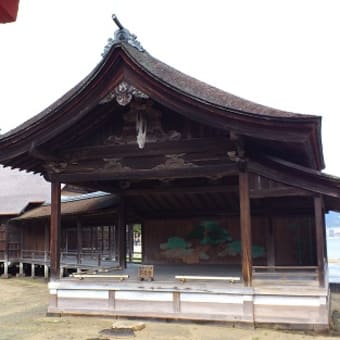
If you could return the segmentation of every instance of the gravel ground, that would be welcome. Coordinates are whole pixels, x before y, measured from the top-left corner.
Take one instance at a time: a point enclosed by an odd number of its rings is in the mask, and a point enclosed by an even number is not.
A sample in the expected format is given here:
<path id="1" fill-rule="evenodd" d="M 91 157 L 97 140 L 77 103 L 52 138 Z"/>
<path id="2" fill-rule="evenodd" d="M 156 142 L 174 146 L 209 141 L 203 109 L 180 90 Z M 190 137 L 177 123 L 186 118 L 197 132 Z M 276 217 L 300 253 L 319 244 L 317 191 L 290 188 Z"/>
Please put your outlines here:
<path id="1" fill-rule="evenodd" d="M 67 339 L 87 340 L 122 339 L 160 339 L 167 340 L 171 339 L 182 340 L 213 340 L 218 339 L 243 340 L 259 340 L 310 339 L 339 339 L 340 333 L 333 332 L 327 335 L 319 335 L 303 333 L 295 333 L 265 329 L 250 330 L 226 327 L 220 324 L 208 324 L 148 321 L 143 321 L 146 327 L 140 331 L 136 331 L 132 334 L 127 332 L 120 333 L 109 337 L 103 330 L 110 329 L 114 320 L 110 318 L 86 317 L 46 317 L 48 293 L 46 283 L 43 279 L 20 278 L 12 278 L 7 280 L 0 280 L 0 340 L 6 340 L 13 339 L 18 340 Z M 340 294 L 334 294 L 332 300 L 332 309 L 340 311 Z M 340 329 L 340 313 L 335 312 L 336 317 L 335 324 Z"/>

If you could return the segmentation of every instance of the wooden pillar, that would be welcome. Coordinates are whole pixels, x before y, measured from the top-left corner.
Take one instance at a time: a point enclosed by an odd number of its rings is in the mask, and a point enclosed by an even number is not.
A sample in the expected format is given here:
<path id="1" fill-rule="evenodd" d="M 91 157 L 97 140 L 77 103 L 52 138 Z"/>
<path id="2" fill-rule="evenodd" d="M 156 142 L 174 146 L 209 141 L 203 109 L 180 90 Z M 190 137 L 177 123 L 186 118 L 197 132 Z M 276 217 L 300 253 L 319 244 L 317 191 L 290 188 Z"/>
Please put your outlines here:
<path id="1" fill-rule="evenodd" d="M 23 260 L 24 241 L 24 232 L 22 226 L 20 229 L 20 259 Z"/>
<path id="2" fill-rule="evenodd" d="M 90 239 L 91 249 L 91 253 L 93 252 L 94 248 L 94 231 L 95 227 L 91 226 L 90 229 Z"/>
<path id="3" fill-rule="evenodd" d="M 325 273 L 324 269 L 325 263 L 325 248 L 324 250 L 325 244 L 324 231 L 325 225 L 324 227 L 323 206 L 323 201 L 321 196 L 316 196 L 318 197 L 314 197 L 314 218 L 315 222 L 316 242 L 316 252 L 317 256 L 318 276 L 320 288 L 325 286 Z"/>
<path id="4" fill-rule="evenodd" d="M 81 222 L 79 218 L 77 220 L 77 226 L 76 224 L 77 230 L 77 264 L 80 265 L 81 263 L 81 259 L 82 241 L 82 237 Z"/>
<path id="5" fill-rule="evenodd" d="M 93 248 L 95 253 L 97 252 L 98 248 L 98 226 L 96 226 L 92 228 L 93 230 Z"/>
<path id="6" fill-rule="evenodd" d="M 326 226 L 325 213 L 325 209 L 323 209 L 322 213 L 323 223 L 323 235 L 324 245 L 323 250 L 324 248 L 324 273 L 325 273 L 324 277 L 328 278 L 329 273 L 328 264 L 328 257 L 327 240 L 327 233 Z M 324 204 L 323 203 L 323 208 L 324 208 Z"/>
<path id="7" fill-rule="evenodd" d="M 8 272 L 8 260 L 6 255 L 5 254 L 4 264 L 3 262 L 4 268 L 4 272 L 2 276 L 2 278 L 7 278 L 9 277 Z"/>
<path id="8" fill-rule="evenodd" d="M 105 241 L 104 236 L 104 226 L 101 226 L 101 251 L 103 254 L 104 250 L 104 245 Z"/>
<path id="9" fill-rule="evenodd" d="M 273 226 L 272 217 L 270 212 L 267 212 L 266 221 L 266 244 L 267 262 L 267 266 L 275 266 L 275 240 Z"/>
<path id="10" fill-rule="evenodd" d="M 241 231 L 242 271 L 243 282 L 245 286 L 251 286 L 252 282 L 252 259 L 251 236 L 251 219 L 250 206 L 249 189 L 248 172 L 239 172 L 239 188 L 240 210 L 240 227 Z"/>
<path id="11" fill-rule="evenodd" d="M 69 234 L 68 229 L 64 229 L 63 234 L 63 245 L 65 245 L 64 250 L 67 254 L 69 251 L 69 245 L 68 247 L 69 241 Z"/>
<path id="12" fill-rule="evenodd" d="M 45 264 L 48 260 L 49 244 L 50 241 L 49 228 L 49 227 L 47 223 L 46 222 L 44 229 L 44 258 Z"/>
<path id="13" fill-rule="evenodd" d="M 19 265 L 19 275 L 17 276 L 22 277 L 24 276 L 24 266 L 23 262 L 20 262 Z"/>
<path id="14" fill-rule="evenodd" d="M 50 262 L 51 280 L 58 280 L 60 277 L 60 240 L 61 218 L 61 209 L 60 204 L 61 192 L 60 183 L 57 181 L 51 183 L 51 210 L 50 233 Z"/>
<path id="15" fill-rule="evenodd" d="M 119 207 L 118 214 L 118 235 L 119 255 L 119 265 L 122 269 L 126 268 L 126 220 L 126 209 L 124 200 L 122 198 L 122 200 Z"/>
<path id="16" fill-rule="evenodd" d="M 144 221 L 142 221 L 141 226 L 140 244 L 141 258 L 141 262 L 143 265 L 144 261 L 145 247 L 145 242 L 144 225 Z"/>
<path id="17" fill-rule="evenodd" d="M 44 267 L 44 278 L 47 280 L 49 276 L 49 269 L 48 265 L 45 264 Z"/>
<path id="18" fill-rule="evenodd" d="M 111 260 L 113 256 L 112 253 L 112 230 L 113 226 L 111 225 L 109 225 L 108 230 L 108 247 L 110 258 Z"/>
<path id="19" fill-rule="evenodd" d="M 115 261 L 118 261 L 119 253 L 118 248 L 119 250 L 119 219 L 117 218 L 115 222 L 114 229 L 114 235 L 113 233 L 114 241 L 114 255 Z"/>
<path id="20" fill-rule="evenodd" d="M 3 278 L 7 278 L 9 277 L 8 272 L 8 265 L 9 259 L 8 244 L 9 240 L 8 235 L 8 225 L 6 225 L 5 229 L 4 246 L 4 264 L 3 262 L 4 268 L 4 272 L 2 276 Z"/>
<path id="21" fill-rule="evenodd" d="M 33 262 L 31 265 L 31 278 L 35 278 L 35 265 Z"/>
<path id="22" fill-rule="evenodd" d="M 128 225 L 127 229 L 128 249 L 128 256 L 129 262 L 132 262 L 133 254 L 133 246 L 134 248 L 133 239 L 133 225 Z"/>
<path id="23" fill-rule="evenodd" d="M 48 279 L 49 269 L 48 265 L 49 259 L 48 255 L 49 249 L 49 239 L 50 241 L 49 232 L 49 227 L 47 223 L 45 224 L 44 233 L 44 278 L 47 279 Z"/>
<path id="24" fill-rule="evenodd" d="M 59 271 L 59 279 L 62 279 L 64 275 L 64 267 L 62 266 L 60 266 Z"/>

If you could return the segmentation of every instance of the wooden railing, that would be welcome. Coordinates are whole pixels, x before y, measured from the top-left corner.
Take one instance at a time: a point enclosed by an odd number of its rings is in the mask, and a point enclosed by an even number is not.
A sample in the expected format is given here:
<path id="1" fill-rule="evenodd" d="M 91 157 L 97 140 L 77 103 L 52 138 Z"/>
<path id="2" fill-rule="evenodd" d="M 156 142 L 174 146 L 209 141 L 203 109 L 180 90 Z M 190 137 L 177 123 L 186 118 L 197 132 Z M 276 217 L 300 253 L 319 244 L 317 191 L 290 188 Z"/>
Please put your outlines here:
<path id="1" fill-rule="evenodd" d="M 60 257 L 60 261 L 61 265 L 66 266 L 64 267 L 75 265 L 79 265 L 90 267 L 100 267 L 106 262 L 113 262 L 112 254 L 99 251 L 88 251 L 80 253 L 76 252 L 71 252 L 61 252 Z"/>
<path id="2" fill-rule="evenodd" d="M 50 253 L 46 251 L 38 250 L 22 250 L 21 253 L 20 260 L 23 262 L 27 261 L 30 262 L 49 263 L 50 259 Z"/>
<path id="3" fill-rule="evenodd" d="M 112 262 L 115 262 L 114 255 L 109 251 L 83 250 L 81 253 L 69 251 L 61 251 L 60 256 L 60 264 L 65 267 L 79 267 L 83 266 L 88 267 L 93 267 L 112 266 Z M 5 261 L 5 257 L 9 261 L 28 263 L 45 264 L 49 265 L 50 261 L 50 252 L 42 250 L 18 249 L 12 249 L 14 250 L 7 249 L 8 259 L 6 256 L 6 250 L 0 250 L 0 261 Z M 141 253 L 134 252 L 132 255 L 132 262 L 141 262 Z"/>

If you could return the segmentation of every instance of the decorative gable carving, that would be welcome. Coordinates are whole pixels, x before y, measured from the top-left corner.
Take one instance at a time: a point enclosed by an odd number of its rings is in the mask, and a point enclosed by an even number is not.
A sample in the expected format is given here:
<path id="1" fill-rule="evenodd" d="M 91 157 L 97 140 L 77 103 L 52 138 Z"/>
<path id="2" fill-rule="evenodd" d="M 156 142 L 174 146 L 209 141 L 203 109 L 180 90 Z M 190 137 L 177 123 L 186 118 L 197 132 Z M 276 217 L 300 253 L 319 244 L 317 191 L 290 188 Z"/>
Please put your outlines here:
<path id="1" fill-rule="evenodd" d="M 120 134 L 111 135 L 105 140 L 105 144 L 116 144 L 120 145 L 127 144 L 132 144 L 136 143 L 140 149 L 143 149 L 146 143 L 154 143 L 168 141 L 178 141 L 183 137 L 179 131 L 171 130 L 165 133 L 162 123 L 162 113 L 151 106 L 150 103 L 143 103 L 133 102 L 129 108 L 129 110 L 123 114 L 123 126 Z"/>
<path id="2" fill-rule="evenodd" d="M 128 105 L 134 97 L 139 98 L 148 99 L 149 97 L 141 91 L 137 89 L 125 81 L 123 81 L 117 85 L 105 98 L 100 101 L 100 104 L 104 104 L 116 99 L 116 101 L 119 105 L 124 106 Z"/>

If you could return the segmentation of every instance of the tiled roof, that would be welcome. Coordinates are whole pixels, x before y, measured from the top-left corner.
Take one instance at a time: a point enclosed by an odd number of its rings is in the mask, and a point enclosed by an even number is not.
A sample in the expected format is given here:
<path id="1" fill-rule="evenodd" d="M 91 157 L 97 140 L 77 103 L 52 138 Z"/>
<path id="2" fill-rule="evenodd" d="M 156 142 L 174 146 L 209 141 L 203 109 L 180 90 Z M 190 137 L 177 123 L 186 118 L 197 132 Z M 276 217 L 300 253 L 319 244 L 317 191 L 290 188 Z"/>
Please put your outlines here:
<path id="1" fill-rule="evenodd" d="M 96 192 L 92 193 L 86 194 L 70 197 L 65 197 L 61 199 L 61 215 L 79 215 L 96 211 L 108 208 L 113 207 L 119 202 L 119 197 L 115 195 L 107 193 L 101 192 Z M 44 205 L 28 211 L 13 220 L 15 221 L 19 221 L 38 218 L 46 218 L 50 216 L 51 212 L 51 204 L 45 204 Z"/>

